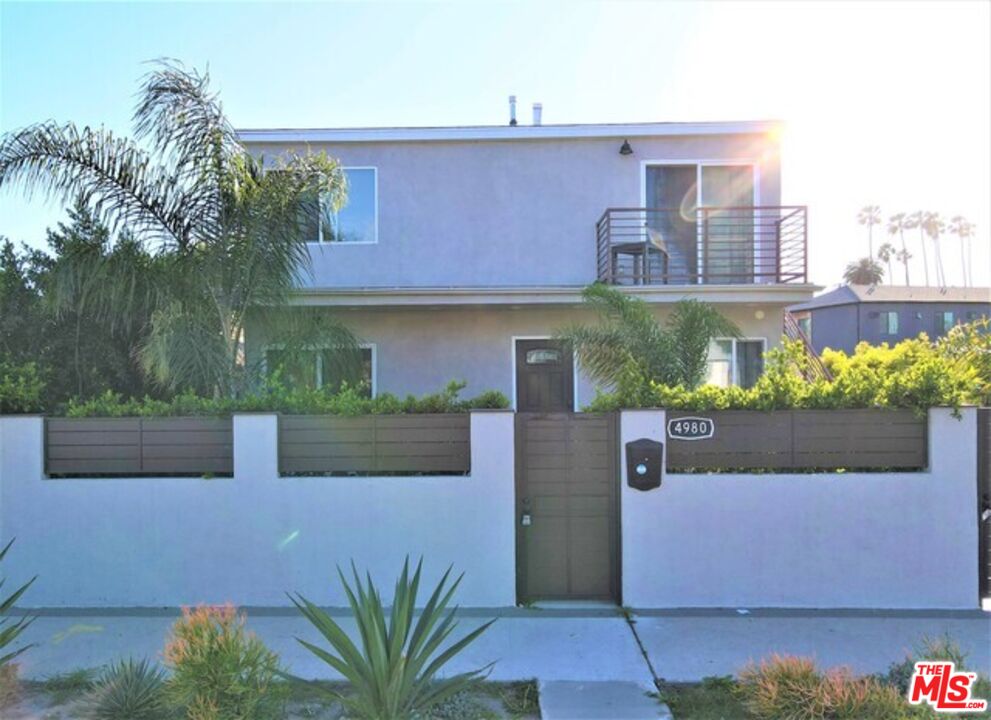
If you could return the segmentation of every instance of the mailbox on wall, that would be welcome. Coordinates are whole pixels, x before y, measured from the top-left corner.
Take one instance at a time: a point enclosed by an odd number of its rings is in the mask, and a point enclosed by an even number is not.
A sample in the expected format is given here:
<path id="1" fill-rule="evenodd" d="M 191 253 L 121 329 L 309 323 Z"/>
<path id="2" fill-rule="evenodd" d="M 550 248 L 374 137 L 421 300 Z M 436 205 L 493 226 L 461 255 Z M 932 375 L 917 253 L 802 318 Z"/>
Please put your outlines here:
<path id="1" fill-rule="evenodd" d="M 642 491 L 646 491 L 660 487 L 662 480 L 663 458 L 663 442 L 643 438 L 626 443 L 627 482 L 630 487 Z"/>

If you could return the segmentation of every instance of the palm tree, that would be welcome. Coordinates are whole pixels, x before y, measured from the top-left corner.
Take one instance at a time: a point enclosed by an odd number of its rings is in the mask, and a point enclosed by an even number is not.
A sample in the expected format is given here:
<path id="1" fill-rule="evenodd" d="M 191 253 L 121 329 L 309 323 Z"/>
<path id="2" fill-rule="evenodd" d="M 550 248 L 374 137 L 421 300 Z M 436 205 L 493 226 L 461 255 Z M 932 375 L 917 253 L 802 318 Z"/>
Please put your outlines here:
<path id="1" fill-rule="evenodd" d="M 928 264 L 924 233 L 923 221 L 925 213 L 921 210 L 908 215 L 905 221 L 904 229 L 918 229 L 920 246 L 922 253 L 924 272 L 925 286 L 928 287 L 930 282 L 928 271 Z"/>
<path id="2" fill-rule="evenodd" d="M 965 287 L 970 286 L 971 282 L 970 273 L 972 270 L 968 261 L 971 254 L 971 247 L 972 239 L 976 226 L 968 221 L 963 216 L 954 216 L 950 221 L 949 232 L 957 235 L 960 241 L 961 263 L 961 269 L 963 277 L 963 283 Z"/>
<path id="3" fill-rule="evenodd" d="M 322 316 L 287 311 L 286 302 L 310 265 L 303 230 L 321 208 L 337 210 L 347 194 L 344 175 L 337 163 L 323 154 L 287 154 L 269 166 L 246 151 L 209 86 L 209 77 L 173 61 L 159 61 L 144 80 L 134 116 L 135 140 L 117 137 L 107 130 L 46 121 L 5 134 L 0 140 L 0 188 L 20 187 L 28 196 L 37 191 L 67 203 L 78 197 L 114 232 L 123 229 L 154 256 L 155 271 L 149 277 L 152 308 L 147 338 L 137 351 L 143 370 L 165 386 L 231 395 L 242 391 L 257 374 L 244 359 L 244 332 L 248 322 L 272 343 L 286 333 L 339 348 L 357 370 L 360 360 L 355 339 L 343 326 Z M 127 292 L 137 268 L 119 273 L 96 261 L 75 265 L 73 283 L 85 283 L 87 298 L 117 318 L 127 318 L 133 302 L 146 300 Z M 299 325 L 312 325 L 313 334 L 300 333 Z M 294 345 L 285 349 L 290 355 L 298 348 Z"/>
<path id="4" fill-rule="evenodd" d="M 635 381 L 652 381 L 671 386 L 682 385 L 690 389 L 698 386 L 705 377 L 710 342 L 717 337 L 738 337 L 739 331 L 735 324 L 723 317 L 709 304 L 696 300 L 682 300 L 676 303 L 665 325 L 660 323 L 647 303 L 638 298 L 634 298 L 615 288 L 596 283 L 583 290 L 583 302 L 600 316 L 601 321 L 598 325 L 576 324 L 563 328 L 558 334 L 559 338 L 571 344 L 581 365 L 593 380 L 607 387 L 622 387 L 632 372 Z"/>
<path id="5" fill-rule="evenodd" d="M 904 232 L 907 218 L 905 213 L 898 213 L 889 217 L 889 223 L 887 229 L 890 235 L 898 235 L 901 243 L 901 249 L 896 255 L 897 259 L 904 265 L 905 282 L 906 287 L 910 285 L 908 260 L 912 257 L 907 250 L 904 236 Z"/>
<path id="6" fill-rule="evenodd" d="M 896 259 L 903 264 L 905 270 L 906 286 L 909 286 L 908 275 L 908 270 L 909 262 L 913 256 L 911 254 L 907 249 L 897 251 L 896 255 Z"/>
<path id="7" fill-rule="evenodd" d="M 889 279 L 889 283 L 893 284 L 893 276 L 891 262 L 892 258 L 896 255 L 894 246 L 888 242 L 884 242 L 879 248 L 877 256 L 880 261 L 886 263 Z"/>
<path id="8" fill-rule="evenodd" d="M 873 226 L 881 224 L 882 221 L 880 211 L 880 207 L 875 205 L 868 205 L 861 209 L 857 216 L 857 220 L 860 225 L 866 225 L 868 229 L 869 253 L 868 257 L 874 257 L 872 234 L 873 230 Z"/>
<path id="9" fill-rule="evenodd" d="M 871 258 L 864 257 L 855 262 L 851 262 L 847 266 L 843 276 L 844 280 L 849 284 L 866 285 L 874 285 L 878 284 L 882 281 L 884 272 L 881 265 L 876 261 Z"/>
<path id="10" fill-rule="evenodd" d="M 941 234 L 946 230 L 946 225 L 938 213 L 934 212 L 924 212 L 922 220 L 922 228 L 927 236 L 932 240 L 934 248 L 934 258 L 937 277 L 937 282 L 941 288 L 945 288 L 947 284 L 941 256 Z"/>

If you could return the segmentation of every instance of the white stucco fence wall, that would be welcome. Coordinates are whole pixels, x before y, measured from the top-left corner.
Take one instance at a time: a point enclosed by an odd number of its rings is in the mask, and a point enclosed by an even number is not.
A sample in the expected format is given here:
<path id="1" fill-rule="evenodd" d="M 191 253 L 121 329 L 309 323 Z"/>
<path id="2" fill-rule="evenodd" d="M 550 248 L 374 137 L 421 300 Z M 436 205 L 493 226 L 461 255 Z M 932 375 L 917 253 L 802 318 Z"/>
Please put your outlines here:
<path id="1" fill-rule="evenodd" d="M 334 567 L 354 560 L 360 571 L 368 568 L 388 599 L 405 556 L 424 557 L 424 582 L 430 588 L 450 563 L 465 576 L 456 597 L 463 606 L 498 607 L 515 605 L 513 414 L 499 411 L 471 413 L 471 474 L 467 477 L 278 477 L 276 415 L 237 415 L 234 419 L 234 478 L 44 479 L 42 417 L 0 417 L 0 538 L 18 538 L 3 567 L 4 574 L 15 579 L 40 576 L 22 603 L 26 607 L 149 607 L 230 602 L 243 606 L 288 606 L 287 591 L 299 591 L 320 605 L 346 606 Z"/>
<path id="2" fill-rule="evenodd" d="M 978 603 L 976 488 L 976 410 L 964 409 L 959 420 L 949 410 L 938 409 L 929 413 L 929 471 L 916 473 L 666 475 L 660 489 L 642 493 L 627 487 L 624 466 L 622 491 L 623 603 L 634 608 L 711 607 L 892 608 L 976 608 Z M 661 411 L 625 411 L 621 419 L 621 445 L 641 437 L 665 441 L 665 414 Z"/>

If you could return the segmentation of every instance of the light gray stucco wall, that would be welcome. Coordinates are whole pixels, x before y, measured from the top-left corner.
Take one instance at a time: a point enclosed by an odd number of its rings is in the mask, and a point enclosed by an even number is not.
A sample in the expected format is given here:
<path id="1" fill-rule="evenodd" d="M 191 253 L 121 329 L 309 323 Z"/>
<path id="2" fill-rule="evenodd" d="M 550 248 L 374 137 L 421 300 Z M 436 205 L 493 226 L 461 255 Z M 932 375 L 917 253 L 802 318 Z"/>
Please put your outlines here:
<path id="1" fill-rule="evenodd" d="M 491 389 L 500 390 L 513 400 L 513 337 L 549 337 L 571 322 L 597 322 L 597 317 L 582 308 L 521 307 L 404 308 L 317 310 L 332 313 L 365 341 L 375 346 L 376 390 L 402 395 L 435 392 L 454 378 L 469 383 L 463 395 L 470 396 Z M 745 337 L 766 338 L 768 348 L 780 345 L 783 305 L 751 305 L 739 303 L 716 305 L 719 311 L 736 323 Z M 578 379 L 577 399 L 579 409 L 595 397 L 595 390 L 591 382 L 583 376 Z M 249 353 L 253 358 L 265 342 L 264 337 L 248 332 Z M 671 310 L 659 306 L 654 312 L 663 320 Z"/>
<path id="2" fill-rule="evenodd" d="M 758 165 L 759 205 L 780 205 L 779 147 L 776 138 L 761 134 L 633 138 L 634 155 L 622 156 L 618 152 L 624 138 L 449 142 L 313 143 L 309 150 L 326 152 L 346 166 L 375 166 L 378 171 L 378 244 L 361 245 L 311 245 L 314 274 L 307 284 L 316 287 L 580 286 L 596 280 L 595 223 L 608 207 L 641 207 L 642 165 L 644 161 L 750 161 Z M 306 146 L 258 143 L 250 146 L 252 151 L 271 158 L 291 149 L 305 153 Z"/>
<path id="3" fill-rule="evenodd" d="M 921 473 L 875 473 L 666 475 L 661 488 L 643 493 L 627 487 L 624 466 L 622 498 L 623 603 L 634 608 L 713 607 L 896 608 L 978 608 L 976 476 L 976 410 L 967 407 L 959 420 L 946 408 L 929 412 L 929 470 Z M 621 444 L 644 437 L 664 441 L 666 436 L 664 411 L 623 411 L 621 421 Z"/>
<path id="4" fill-rule="evenodd" d="M 18 538 L 2 569 L 6 578 L 40 577 L 19 604 L 25 607 L 154 607 L 229 602 L 250 606 L 288 606 L 287 591 L 299 591 L 320 605 L 347 606 L 335 569 L 354 560 L 359 569 L 369 569 L 387 600 L 406 556 L 424 559 L 424 587 L 432 587 L 450 564 L 465 575 L 456 599 L 466 606 L 499 607 L 515 605 L 514 421 L 511 413 L 494 411 L 471 414 L 471 476 L 413 477 L 279 477 L 277 469 L 277 418 L 273 415 L 239 415 L 234 418 L 234 478 L 183 478 L 46 479 L 43 470 L 43 418 L 0 416 L 0 538 Z"/>

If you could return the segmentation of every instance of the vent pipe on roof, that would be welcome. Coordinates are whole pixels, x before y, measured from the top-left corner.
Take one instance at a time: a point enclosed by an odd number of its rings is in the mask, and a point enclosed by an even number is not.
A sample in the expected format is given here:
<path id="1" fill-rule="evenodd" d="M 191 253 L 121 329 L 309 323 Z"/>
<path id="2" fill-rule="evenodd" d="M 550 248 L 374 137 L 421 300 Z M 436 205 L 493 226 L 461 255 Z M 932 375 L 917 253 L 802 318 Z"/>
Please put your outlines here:
<path id="1" fill-rule="evenodd" d="M 510 95 L 509 98 L 510 120 L 509 123 L 510 126 L 517 126 L 516 111 L 516 95 Z"/>
<path id="2" fill-rule="evenodd" d="M 542 123 L 542 103 L 533 103 L 533 126 L 540 126 Z"/>

